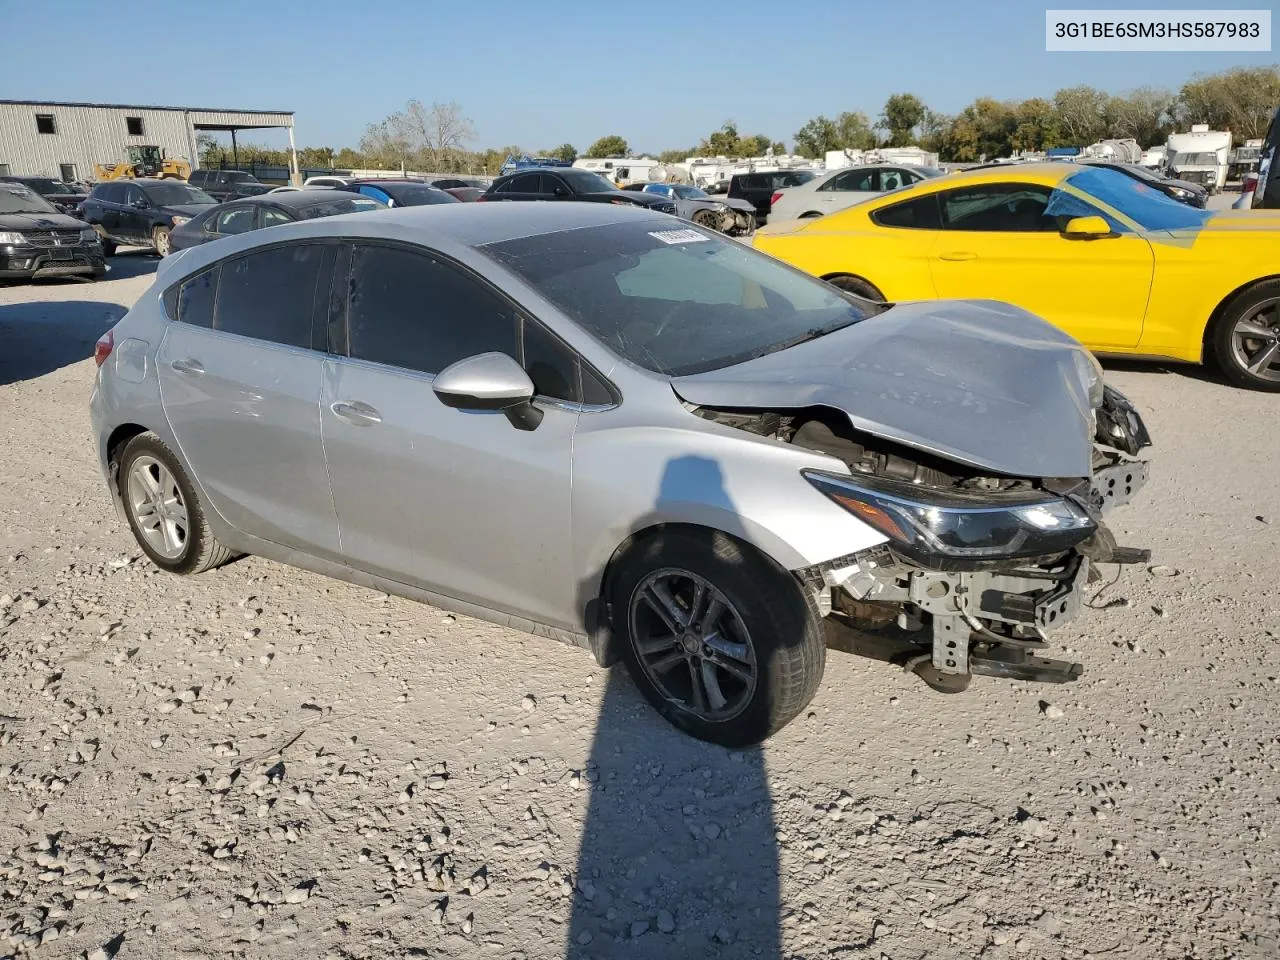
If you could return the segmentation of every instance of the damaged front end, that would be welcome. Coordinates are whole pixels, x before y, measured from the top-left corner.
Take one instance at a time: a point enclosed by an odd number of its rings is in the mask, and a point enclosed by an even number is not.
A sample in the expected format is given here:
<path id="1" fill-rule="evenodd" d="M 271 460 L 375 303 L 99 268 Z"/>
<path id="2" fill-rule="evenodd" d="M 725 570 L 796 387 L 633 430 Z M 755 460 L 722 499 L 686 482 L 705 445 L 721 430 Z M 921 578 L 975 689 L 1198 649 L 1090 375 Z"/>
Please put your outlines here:
<path id="1" fill-rule="evenodd" d="M 1131 499 L 1147 480 L 1147 464 L 1136 456 L 1151 442 L 1138 413 L 1122 395 L 1107 387 L 1095 400 L 1092 469 L 1089 477 L 1016 477 L 975 468 L 858 431 L 834 411 L 817 409 L 767 413 L 696 408 L 699 415 L 840 458 L 851 472 L 804 471 L 805 480 L 831 500 L 886 537 L 887 543 L 798 572 L 823 613 L 856 630 L 895 637 L 896 659 L 938 690 L 964 690 L 972 674 L 1045 682 L 1067 682 L 1082 676 L 1083 665 L 1041 657 L 1050 630 L 1073 618 L 1081 608 L 1085 584 L 1096 578 L 1098 563 L 1145 564 L 1150 551 L 1119 546 L 1104 522 L 1104 514 Z"/>

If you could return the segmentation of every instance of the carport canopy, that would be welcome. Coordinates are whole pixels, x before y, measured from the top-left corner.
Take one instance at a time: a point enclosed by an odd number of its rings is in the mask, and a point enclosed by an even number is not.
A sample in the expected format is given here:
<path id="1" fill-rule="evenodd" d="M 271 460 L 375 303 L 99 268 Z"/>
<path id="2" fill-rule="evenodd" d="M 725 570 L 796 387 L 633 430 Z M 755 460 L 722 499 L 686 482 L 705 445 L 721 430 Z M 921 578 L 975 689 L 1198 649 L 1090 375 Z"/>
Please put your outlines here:
<path id="1" fill-rule="evenodd" d="M 263 111 L 187 109 L 186 113 L 195 131 L 207 131 L 230 132 L 232 141 L 233 163 L 239 165 L 236 133 L 245 130 L 286 128 L 288 132 L 290 148 L 290 164 L 295 185 L 300 181 L 293 127 L 294 121 L 293 113 L 285 111 Z"/>

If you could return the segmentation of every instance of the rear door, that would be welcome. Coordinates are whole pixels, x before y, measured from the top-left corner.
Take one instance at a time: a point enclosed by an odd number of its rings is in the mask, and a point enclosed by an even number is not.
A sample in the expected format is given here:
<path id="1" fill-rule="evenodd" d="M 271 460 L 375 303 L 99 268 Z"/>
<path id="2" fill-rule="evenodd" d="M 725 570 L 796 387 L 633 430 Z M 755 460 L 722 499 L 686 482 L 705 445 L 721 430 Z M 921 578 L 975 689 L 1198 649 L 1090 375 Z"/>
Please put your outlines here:
<path id="1" fill-rule="evenodd" d="M 180 290 L 177 322 L 170 324 L 158 353 L 157 367 L 164 410 L 180 447 L 213 508 L 234 527 L 253 536 L 308 552 L 335 557 L 338 550 L 337 530 L 321 443 L 319 408 L 325 344 L 324 318 L 336 244 L 296 242 L 258 249 L 224 261 L 184 282 Z"/>
<path id="2" fill-rule="evenodd" d="M 581 408 L 577 356 L 498 293 L 460 265 L 420 248 L 369 243 L 351 247 L 346 310 L 347 354 L 328 360 L 320 411 L 326 456 L 344 552 L 353 564 L 376 574 L 548 624 L 568 626 L 575 600 L 570 561 L 570 490 L 571 440 Z M 518 430 L 501 414 L 447 408 L 431 390 L 434 376 L 453 362 L 492 350 L 522 358 L 538 393 L 534 401 L 544 416 L 534 430 Z"/>

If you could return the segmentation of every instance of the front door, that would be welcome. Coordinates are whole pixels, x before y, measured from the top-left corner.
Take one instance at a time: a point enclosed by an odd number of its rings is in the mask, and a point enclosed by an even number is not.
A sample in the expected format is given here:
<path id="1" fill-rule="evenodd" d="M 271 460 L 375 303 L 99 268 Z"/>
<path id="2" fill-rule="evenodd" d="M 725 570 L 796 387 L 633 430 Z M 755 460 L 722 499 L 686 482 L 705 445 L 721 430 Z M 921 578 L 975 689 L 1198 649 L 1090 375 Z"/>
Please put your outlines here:
<path id="1" fill-rule="evenodd" d="M 130 242 L 143 242 L 150 240 L 150 225 L 149 202 L 142 190 L 134 184 L 124 184 L 125 195 L 120 214 L 118 233 L 120 238 Z"/>
<path id="2" fill-rule="evenodd" d="M 942 224 L 930 254 L 930 270 L 938 297 L 994 299 L 1010 302 L 1044 318 L 1095 350 L 1136 347 L 1140 339 L 1153 275 L 1154 256 L 1148 241 L 1108 217 L 1117 233 L 1097 239 L 1069 239 L 1060 232 L 1067 217 L 1047 214 L 1051 190 L 1039 184 L 995 182 L 940 193 Z M 1073 201 L 1081 208 L 1072 212 L 1078 217 L 1089 213 L 1082 200 Z"/>
<path id="3" fill-rule="evenodd" d="M 158 353 L 157 365 L 163 408 L 183 454 L 218 514 L 239 530 L 276 543 L 331 557 L 337 555 L 338 537 L 321 442 L 319 407 L 324 364 L 322 315 L 335 245 L 296 243 L 262 249 L 218 265 L 184 282 L 179 297 L 177 322 L 170 324 Z"/>
<path id="4" fill-rule="evenodd" d="M 529 322 L 530 337 L 521 338 L 523 319 L 508 301 L 459 266 L 417 248 L 361 244 L 352 249 L 347 307 L 348 357 L 328 360 L 320 410 L 326 455 L 343 550 L 352 564 L 376 574 L 544 623 L 569 628 L 575 601 L 570 556 L 571 439 L 579 416 L 577 404 L 549 397 L 537 401 L 544 417 L 534 430 L 519 430 L 501 413 L 468 412 L 446 407 L 432 391 L 432 376 L 458 360 L 496 350 L 519 358 L 540 329 Z M 556 380 L 554 360 L 545 374 L 525 360 L 536 388 L 558 396 L 577 386 L 576 371 Z"/>

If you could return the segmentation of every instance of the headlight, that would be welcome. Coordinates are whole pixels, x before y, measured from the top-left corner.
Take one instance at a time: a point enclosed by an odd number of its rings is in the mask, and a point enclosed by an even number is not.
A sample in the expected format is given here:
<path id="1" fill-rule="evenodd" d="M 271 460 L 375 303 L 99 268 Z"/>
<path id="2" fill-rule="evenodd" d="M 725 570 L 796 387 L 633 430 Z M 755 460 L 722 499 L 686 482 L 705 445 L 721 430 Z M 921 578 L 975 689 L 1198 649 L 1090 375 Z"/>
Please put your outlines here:
<path id="1" fill-rule="evenodd" d="M 26 243 L 25 237 L 20 232 L 0 232 L 0 244 L 22 244 Z"/>
<path id="2" fill-rule="evenodd" d="M 191 217 L 176 215 L 170 217 L 172 226 L 176 227 L 188 222 L 192 219 Z"/>
<path id="3" fill-rule="evenodd" d="M 1039 557 L 1064 552 L 1088 538 L 1097 526 L 1083 508 L 1070 501 L 1039 492 L 992 495 L 924 488 L 909 484 L 859 476 L 852 477 L 807 470 L 802 473 L 809 482 L 830 499 L 889 538 L 901 552 L 931 567 L 943 560 L 974 561 Z"/>
<path id="4" fill-rule="evenodd" d="M 87 244 L 99 242 L 99 237 L 96 231 L 92 229 L 85 229 L 80 231 L 80 244 Z"/>
<path id="5" fill-rule="evenodd" d="M 727 205 L 723 203 L 716 203 L 713 208 L 716 212 L 722 214 L 728 211 Z"/>

